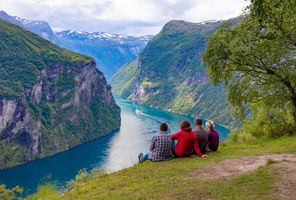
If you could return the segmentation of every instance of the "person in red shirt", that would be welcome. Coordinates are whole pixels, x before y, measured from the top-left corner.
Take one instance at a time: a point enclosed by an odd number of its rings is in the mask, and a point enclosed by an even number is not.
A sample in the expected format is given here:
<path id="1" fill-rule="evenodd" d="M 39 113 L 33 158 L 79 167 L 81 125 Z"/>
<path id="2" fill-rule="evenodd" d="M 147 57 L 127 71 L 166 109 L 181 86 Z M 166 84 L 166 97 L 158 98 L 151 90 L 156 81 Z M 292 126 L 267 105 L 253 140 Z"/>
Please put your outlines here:
<path id="1" fill-rule="evenodd" d="M 182 121 L 180 125 L 181 131 L 177 133 L 171 135 L 172 139 L 177 141 L 176 147 L 173 149 L 173 153 L 175 157 L 187 157 L 193 154 L 193 150 L 199 157 L 203 157 L 198 146 L 197 135 L 193 132 L 192 131 L 191 126 L 189 121 L 185 120 L 186 121 Z"/>

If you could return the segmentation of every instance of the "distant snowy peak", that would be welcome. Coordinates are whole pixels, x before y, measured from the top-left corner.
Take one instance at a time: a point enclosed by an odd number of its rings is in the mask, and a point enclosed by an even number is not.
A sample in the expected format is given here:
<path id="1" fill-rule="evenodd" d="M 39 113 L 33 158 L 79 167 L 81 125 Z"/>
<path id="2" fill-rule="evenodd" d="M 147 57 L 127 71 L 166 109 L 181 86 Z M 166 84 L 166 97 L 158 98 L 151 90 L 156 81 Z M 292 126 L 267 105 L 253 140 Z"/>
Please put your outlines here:
<path id="1" fill-rule="evenodd" d="M 42 37 L 50 41 L 54 42 L 54 34 L 50 26 L 47 22 L 38 20 L 30 20 L 18 17 L 19 16 L 11 16 L 4 11 L 0 11 L 0 18 L 16 25 L 21 26 Z"/>
<path id="2" fill-rule="evenodd" d="M 94 41 L 111 41 L 116 42 L 121 44 L 125 43 L 129 43 L 138 41 L 140 42 L 147 43 L 151 40 L 153 36 L 148 35 L 146 36 L 141 36 L 139 37 L 122 35 L 118 34 L 114 34 L 103 32 L 94 32 L 92 33 L 80 31 L 66 30 L 68 31 L 56 32 L 56 35 L 61 38 L 66 38 L 71 40 L 75 40 Z"/>

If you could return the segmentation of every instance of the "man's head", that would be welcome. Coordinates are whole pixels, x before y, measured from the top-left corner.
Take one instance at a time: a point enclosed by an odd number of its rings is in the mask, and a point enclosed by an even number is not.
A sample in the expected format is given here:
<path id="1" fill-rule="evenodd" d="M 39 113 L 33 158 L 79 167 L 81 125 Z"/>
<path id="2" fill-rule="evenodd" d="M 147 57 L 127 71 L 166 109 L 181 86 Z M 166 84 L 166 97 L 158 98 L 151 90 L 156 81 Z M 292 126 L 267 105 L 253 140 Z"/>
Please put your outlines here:
<path id="1" fill-rule="evenodd" d="M 186 120 L 185 120 L 181 122 L 180 127 L 182 131 L 190 132 L 192 130 L 191 127 L 190 122 Z"/>
<path id="2" fill-rule="evenodd" d="M 198 128 L 202 127 L 202 120 L 198 117 L 196 117 L 194 121 L 195 126 Z"/>
<path id="3" fill-rule="evenodd" d="M 167 131 L 168 129 L 168 125 L 165 123 L 161 123 L 160 127 L 160 131 Z"/>

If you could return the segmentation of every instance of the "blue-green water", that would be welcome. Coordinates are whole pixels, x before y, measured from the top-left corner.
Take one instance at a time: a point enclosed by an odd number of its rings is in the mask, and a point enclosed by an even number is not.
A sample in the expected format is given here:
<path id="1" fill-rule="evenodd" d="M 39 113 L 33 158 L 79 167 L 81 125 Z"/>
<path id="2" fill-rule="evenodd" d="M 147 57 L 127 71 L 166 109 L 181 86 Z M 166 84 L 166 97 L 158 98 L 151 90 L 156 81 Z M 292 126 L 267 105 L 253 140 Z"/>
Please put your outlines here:
<path id="1" fill-rule="evenodd" d="M 140 106 L 128 100 L 116 97 L 116 101 L 121 108 L 122 125 L 119 131 L 99 138 L 95 140 L 78 146 L 74 148 L 56 155 L 24 164 L 16 167 L 0 171 L 0 184 L 4 184 L 11 188 L 18 185 L 24 188 L 27 195 L 37 190 L 38 185 L 50 182 L 55 184 L 60 187 L 65 186 L 68 181 L 74 178 L 78 171 L 82 169 L 90 170 L 94 168 L 99 168 L 109 172 L 114 171 L 131 166 L 137 162 L 137 156 L 139 152 L 147 152 L 152 136 L 158 132 L 160 122 L 168 122 L 171 133 L 178 131 L 180 121 L 186 119 L 193 122 L 192 118 L 187 116 L 170 113 L 162 110 L 144 106 Z M 229 130 L 220 126 L 216 126 L 222 141 L 226 138 Z"/>

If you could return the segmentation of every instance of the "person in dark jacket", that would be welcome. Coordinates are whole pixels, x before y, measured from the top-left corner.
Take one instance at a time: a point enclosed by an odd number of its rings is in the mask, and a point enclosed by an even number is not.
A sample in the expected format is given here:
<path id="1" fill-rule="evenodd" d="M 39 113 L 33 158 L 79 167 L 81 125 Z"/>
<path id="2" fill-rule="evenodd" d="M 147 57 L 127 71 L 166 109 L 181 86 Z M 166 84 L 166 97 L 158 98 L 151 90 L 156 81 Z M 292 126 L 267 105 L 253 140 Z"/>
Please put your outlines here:
<path id="1" fill-rule="evenodd" d="M 195 132 L 197 136 L 198 144 L 200 150 L 202 154 L 205 154 L 206 153 L 206 149 L 208 144 L 208 135 L 207 131 L 203 129 L 202 125 L 202 121 L 201 119 L 197 117 L 194 122 L 194 124 L 196 128 L 194 131 Z"/>
<path id="2" fill-rule="evenodd" d="M 194 151 L 199 157 L 203 157 L 202 153 L 201 153 L 199 148 L 196 134 L 193 132 L 192 131 L 191 126 L 189 121 L 185 120 L 186 121 L 182 121 L 180 125 L 181 131 L 171 135 L 171 136 L 173 140 L 177 140 L 177 143 L 174 150 L 173 151 L 174 156 L 177 157 L 187 157 L 193 154 Z"/>
<path id="3" fill-rule="evenodd" d="M 211 151 L 217 151 L 219 146 L 219 136 L 218 132 L 214 129 L 215 126 L 213 121 L 209 120 L 206 122 L 206 126 L 208 130 L 208 149 Z"/>
<path id="4" fill-rule="evenodd" d="M 160 126 L 160 130 L 159 134 L 155 135 L 152 139 L 150 148 L 150 152 L 143 155 L 143 153 L 140 153 L 138 156 L 139 162 L 141 163 L 147 160 L 156 161 L 154 162 L 161 161 L 170 160 L 172 157 L 172 139 L 170 135 L 168 133 L 168 126 L 166 123 L 162 123 Z"/>

